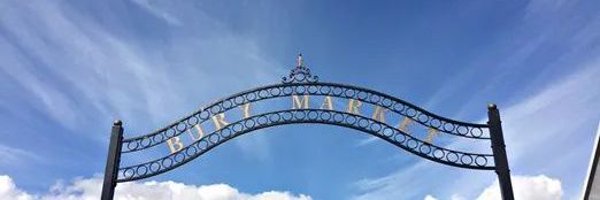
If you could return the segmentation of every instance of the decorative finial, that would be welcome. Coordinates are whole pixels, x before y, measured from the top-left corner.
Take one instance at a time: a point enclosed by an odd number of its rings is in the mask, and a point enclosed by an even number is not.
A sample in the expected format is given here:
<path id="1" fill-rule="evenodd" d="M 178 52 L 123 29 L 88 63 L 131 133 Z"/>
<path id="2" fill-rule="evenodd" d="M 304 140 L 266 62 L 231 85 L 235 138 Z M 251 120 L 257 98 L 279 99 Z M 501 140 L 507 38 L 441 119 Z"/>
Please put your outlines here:
<path id="1" fill-rule="evenodd" d="M 305 66 L 303 58 L 303 56 L 300 52 L 297 57 L 296 64 L 296 66 L 291 70 L 289 75 L 287 76 L 282 77 L 282 82 L 285 83 L 297 83 L 308 82 L 313 83 L 318 81 L 318 76 L 313 76 L 311 73 L 309 68 Z"/>
<path id="2" fill-rule="evenodd" d="M 297 59 L 297 66 L 299 67 L 303 66 L 303 58 L 301 53 L 299 53 Z"/>

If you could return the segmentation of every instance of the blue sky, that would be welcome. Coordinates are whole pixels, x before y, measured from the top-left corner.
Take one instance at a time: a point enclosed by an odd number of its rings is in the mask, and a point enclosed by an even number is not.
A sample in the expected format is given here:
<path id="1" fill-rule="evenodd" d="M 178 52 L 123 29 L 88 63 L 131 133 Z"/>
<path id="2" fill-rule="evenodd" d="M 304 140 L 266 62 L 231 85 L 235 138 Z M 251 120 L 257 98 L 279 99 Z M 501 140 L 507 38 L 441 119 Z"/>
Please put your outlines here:
<path id="1" fill-rule="evenodd" d="M 600 116 L 600 17 L 597 13 L 600 3 L 592 0 L 570 1 L 539 0 L 523 1 L 342 1 L 196 1 L 27 1 L 7 0 L 0 2 L 0 127 L 0 175 L 8 176 L 21 192 L 41 196 L 52 194 L 51 188 L 90 179 L 96 180 L 103 172 L 111 123 L 117 117 L 125 122 L 125 136 L 140 135 L 161 127 L 221 97 L 264 84 L 275 83 L 293 67 L 296 53 L 302 52 L 309 67 L 322 81 L 347 83 L 382 91 L 413 103 L 438 114 L 465 121 L 485 122 L 487 103 L 497 103 L 501 111 L 512 172 L 520 180 L 540 178 L 554 183 L 559 182 L 562 199 L 577 199 L 580 193 Z M 173 181 L 190 185 L 226 184 L 244 193 L 253 194 L 274 190 L 307 195 L 315 199 L 475 199 L 494 183 L 495 173 L 486 171 L 467 171 L 433 163 L 352 130 L 321 125 L 277 127 L 246 135 L 225 144 L 196 160 L 167 174 L 151 178 L 159 182 Z"/>

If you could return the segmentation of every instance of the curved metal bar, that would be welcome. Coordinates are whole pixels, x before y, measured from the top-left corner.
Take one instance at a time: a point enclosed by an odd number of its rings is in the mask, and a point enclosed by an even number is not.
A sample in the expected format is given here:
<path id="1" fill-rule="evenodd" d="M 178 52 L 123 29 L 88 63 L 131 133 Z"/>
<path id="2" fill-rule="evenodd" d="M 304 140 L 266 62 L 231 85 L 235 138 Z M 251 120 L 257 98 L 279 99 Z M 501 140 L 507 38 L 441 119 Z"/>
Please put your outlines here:
<path id="1" fill-rule="evenodd" d="M 265 113 L 246 118 L 230 124 L 200 139 L 176 152 L 162 158 L 136 165 L 119 168 L 118 182 L 126 182 L 145 178 L 161 174 L 176 168 L 196 158 L 223 143 L 229 140 L 249 132 L 274 126 L 289 124 L 311 123 L 336 125 L 361 131 L 380 138 L 405 150 L 414 154 L 432 161 L 452 166 L 463 168 L 485 170 L 491 170 L 496 169 L 490 161 L 493 161 L 493 155 L 489 154 L 480 154 L 457 151 L 448 149 L 430 144 L 403 132 L 391 126 L 367 117 L 334 110 L 316 109 L 292 109 Z"/>
<path id="2" fill-rule="evenodd" d="M 303 95 L 328 96 L 340 98 L 355 99 L 385 108 L 393 112 L 410 118 L 415 122 L 448 134 L 469 138 L 480 139 L 489 139 L 489 135 L 484 134 L 484 129 L 487 129 L 487 124 L 479 124 L 463 122 L 458 121 L 436 115 L 407 102 L 389 95 L 376 91 L 364 88 L 334 83 L 307 82 L 305 83 L 297 83 L 277 84 L 260 87 L 235 94 L 226 98 L 221 99 L 211 104 L 207 107 L 199 110 L 188 116 L 176 121 L 170 125 L 149 134 L 126 139 L 123 142 L 123 153 L 133 152 L 145 149 L 163 143 L 169 138 L 180 135 L 196 124 L 202 123 L 210 118 L 210 117 L 237 107 L 247 103 L 282 97 L 287 97 L 293 95 Z"/>

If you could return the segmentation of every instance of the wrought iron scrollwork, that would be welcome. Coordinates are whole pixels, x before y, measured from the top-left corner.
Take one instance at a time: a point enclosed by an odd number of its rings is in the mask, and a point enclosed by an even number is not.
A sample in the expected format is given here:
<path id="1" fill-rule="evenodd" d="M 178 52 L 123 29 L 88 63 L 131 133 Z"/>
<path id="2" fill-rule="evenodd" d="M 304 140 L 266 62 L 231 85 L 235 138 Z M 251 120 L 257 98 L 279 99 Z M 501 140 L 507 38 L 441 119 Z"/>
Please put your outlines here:
<path id="1" fill-rule="evenodd" d="M 177 152 L 171 154 L 162 158 L 140 164 L 119 168 L 119 174 L 118 181 L 123 182 L 135 180 L 157 175 L 166 172 L 184 164 L 203 154 L 213 148 L 227 141 L 245 133 L 274 126 L 289 124 L 310 123 L 329 124 L 358 130 L 380 138 L 412 153 L 424 158 L 437 162 L 449 165 L 463 168 L 489 170 L 494 169 L 493 163 L 493 156 L 490 154 L 480 154 L 457 151 L 430 144 L 403 132 L 394 127 L 363 116 L 334 110 L 316 109 L 293 109 L 271 112 L 257 115 L 234 122 L 198 140 Z"/>
<path id="2" fill-rule="evenodd" d="M 312 75 L 310 69 L 304 65 L 303 61 L 302 54 L 299 54 L 297 61 L 297 66 L 291 70 L 288 76 L 286 76 L 282 77 L 282 82 L 287 84 L 288 83 L 299 83 L 306 82 L 313 83 L 318 82 L 319 77 L 315 75 Z"/>

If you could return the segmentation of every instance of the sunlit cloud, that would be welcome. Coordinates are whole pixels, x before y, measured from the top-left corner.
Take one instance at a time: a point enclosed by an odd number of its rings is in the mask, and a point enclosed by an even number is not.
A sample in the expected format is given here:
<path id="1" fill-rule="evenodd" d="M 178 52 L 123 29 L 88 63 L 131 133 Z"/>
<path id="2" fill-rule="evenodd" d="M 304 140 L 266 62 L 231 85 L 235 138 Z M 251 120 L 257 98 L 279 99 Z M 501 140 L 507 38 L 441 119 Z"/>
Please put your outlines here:
<path id="1" fill-rule="evenodd" d="M 115 200 L 137 200 L 142 199 L 165 200 L 193 199 L 208 200 L 312 200 L 310 196 L 302 194 L 295 194 L 285 191 L 269 191 L 252 194 L 241 192 L 237 189 L 229 185 L 225 184 L 199 185 L 188 185 L 171 181 L 159 182 L 153 180 L 148 182 L 136 182 L 119 184 L 115 190 Z M 101 178 L 77 179 L 65 185 L 59 182 L 55 185 L 47 192 L 43 194 L 33 194 L 25 192 L 16 186 L 11 177 L 4 175 L 0 175 L 0 199 L 29 200 L 95 200 L 100 199 L 102 180 Z"/>

